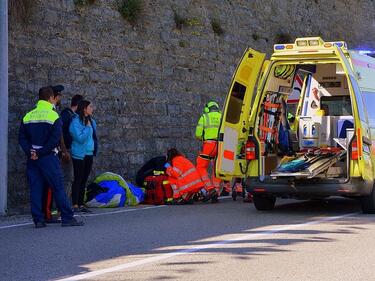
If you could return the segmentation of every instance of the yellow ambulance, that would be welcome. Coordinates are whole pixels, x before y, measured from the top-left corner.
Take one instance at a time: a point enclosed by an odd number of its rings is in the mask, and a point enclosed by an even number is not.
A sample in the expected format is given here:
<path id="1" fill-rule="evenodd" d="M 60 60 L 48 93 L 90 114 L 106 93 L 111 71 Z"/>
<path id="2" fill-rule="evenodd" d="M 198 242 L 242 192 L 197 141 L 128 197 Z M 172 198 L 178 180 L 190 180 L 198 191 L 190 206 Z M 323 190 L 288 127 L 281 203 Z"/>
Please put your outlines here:
<path id="1" fill-rule="evenodd" d="M 216 175 L 225 180 L 236 178 L 246 178 L 247 191 L 253 193 L 255 207 L 259 210 L 273 210 L 277 198 L 317 199 L 332 196 L 341 196 L 359 198 L 364 213 L 375 213 L 374 171 L 375 167 L 375 109 L 375 59 L 363 52 L 348 50 L 345 41 L 325 42 L 319 37 L 297 38 L 293 44 L 274 44 L 274 51 L 270 59 L 266 61 L 266 55 L 249 48 L 244 53 L 233 76 L 231 85 L 224 107 L 219 136 Z"/>

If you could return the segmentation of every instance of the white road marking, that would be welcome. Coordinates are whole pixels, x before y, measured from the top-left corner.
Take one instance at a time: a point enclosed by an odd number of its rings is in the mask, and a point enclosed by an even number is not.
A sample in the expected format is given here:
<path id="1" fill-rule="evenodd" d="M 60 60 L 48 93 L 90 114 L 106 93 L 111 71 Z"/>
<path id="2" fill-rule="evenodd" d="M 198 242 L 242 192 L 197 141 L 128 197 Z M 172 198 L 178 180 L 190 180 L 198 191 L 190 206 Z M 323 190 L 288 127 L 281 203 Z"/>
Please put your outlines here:
<path id="1" fill-rule="evenodd" d="M 13 225 L 0 226 L 0 229 L 4 229 L 23 226 L 30 225 L 34 224 L 31 222 L 26 222 L 28 223 L 13 224 Z"/>
<path id="2" fill-rule="evenodd" d="M 55 280 L 58 281 L 71 281 L 82 280 L 95 277 L 114 272 L 124 270 L 142 265 L 158 262 L 172 257 L 192 253 L 206 249 L 212 248 L 223 245 L 231 243 L 238 241 L 243 241 L 260 237 L 261 236 L 266 236 L 270 235 L 287 230 L 296 229 L 304 227 L 310 225 L 314 225 L 329 221 L 340 219 L 346 217 L 348 217 L 359 214 L 357 213 L 350 213 L 343 215 L 328 217 L 318 220 L 305 223 L 298 224 L 294 224 L 282 227 L 259 232 L 260 233 L 242 234 L 237 236 L 230 239 L 206 244 L 193 247 L 168 253 L 161 254 L 131 262 L 120 264 L 116 266 L 76 275 L 69 277 Z"/>
<path id="3" fill-rule="evenodd" d="M 140 208 L 127 209 L 109 212 L 102 213 L 90 214 L 82 215 L 84 214 L 75 215 L 75 217 L 82 217 L 101 216 L 115 214 L 141 210 L 152 209 L 164 207 L 168 206 L 166 205 L 160 205 L 156 206 L 152 206 L 148 207 Z M 6 229 L 11 228 L 24 226 L 28 225 L 32 225 L 35 223 L 31 222 L 26 222 L 28 223 L 24 223 L 14 224 L 10 225 L 0 226 L 0 230 L 2 229 Z M 222 196 L 224 197 L 220 197 L 220 199 L 227 199 L 232 197 L 230 196 Z"/>
<path id="4" fill-rule="evenodd" d="M 93 214 L 82 215 L 84 214 L 75 215 L 75 216 L 82 217 L 101 216 L 114 214 L 121 213 L 136 211 L 151 209 L 166 207 L 166 205 L 161 205 L 157 206 L 152 206 L 148 207 L 140 208 L 127 209 L 109 212 Z M 12 225 L 0 226 L 0 229 L 4 229 L 23 226 L 29 225 L 33 225 L 35 223 L 31 222 L 27 222 L 27 223 L 14 224 Z"/>

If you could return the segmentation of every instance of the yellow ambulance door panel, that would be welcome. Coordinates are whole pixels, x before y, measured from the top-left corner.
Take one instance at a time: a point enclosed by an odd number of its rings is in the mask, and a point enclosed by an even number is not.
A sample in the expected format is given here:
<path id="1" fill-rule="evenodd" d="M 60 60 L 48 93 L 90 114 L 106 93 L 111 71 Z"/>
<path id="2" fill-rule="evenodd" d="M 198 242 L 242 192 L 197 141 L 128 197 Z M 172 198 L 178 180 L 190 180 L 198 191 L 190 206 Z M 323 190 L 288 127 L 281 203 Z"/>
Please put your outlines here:
<path id="1" fill-rule="evenodd" d="M 240 167 L 240 163 L 245 164 L 245 159 L 239 157 L 239 150 L 242 143 L 247 140 L 248 135 L 249 121 L 253 99 L 256 92 L 258 80 L 262 71 L 262 67 L 265 59 L 265 54 L 261 53 L 249 48 L 245 52 L 239 64 L 233 77 L 229 93 L 226 100 L 219 133 L 218 151 L 218 155 L 216 163 L 216 175 L 224 179 L 229 179 L 234 176 L 243 176 Z"/>
<path id="2" fill-rule="evenodd" d="M 353 110 L 353 115 L 355 123 L 355 134 L 363 141 L 359 142 L 362 144 L 358 148 L 358 156 L 359 154 L 358 162 L 359 170 L 364 180 L 373 181 L 374 177 L 373 168 L 370 151 L 371 151 L 371 141 L 369 145 L 367 140 L 371 140 L 366 110 L 362 97 L 362 95 L 356 77 L 350 64 L 347 58 L 340 48 L 336 47 L 335 52 L 337 56 L 340 60 L 346 74 L 348 81 L 349 88 L 351 93 L 351 97 Z M 354 165 L 353 161 L 350 162 Z"/>

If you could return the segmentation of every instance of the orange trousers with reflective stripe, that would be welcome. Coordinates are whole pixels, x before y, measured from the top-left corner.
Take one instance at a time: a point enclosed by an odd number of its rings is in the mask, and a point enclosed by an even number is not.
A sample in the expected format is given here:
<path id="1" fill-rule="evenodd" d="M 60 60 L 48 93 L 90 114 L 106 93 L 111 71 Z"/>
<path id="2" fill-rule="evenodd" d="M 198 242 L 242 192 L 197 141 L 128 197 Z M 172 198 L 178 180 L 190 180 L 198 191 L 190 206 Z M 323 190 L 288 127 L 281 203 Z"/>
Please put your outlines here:
<path id="1" fill-rule="evenodd" d="M 215 161 L 217 154 L 217 141 L 209 140 L 203 142 L 202 150 L 199 154 L 196 160 L 196 166 L 197 170 L 200 175 L 202 180 L 205 185 L 205 190 L 209 191 L 215 188 L 218 193 L 220 193 L 220 186 L 221 180 L 215 177 Z M 211 163 L 212 176 L 210 177 L 208 171 Z"/>

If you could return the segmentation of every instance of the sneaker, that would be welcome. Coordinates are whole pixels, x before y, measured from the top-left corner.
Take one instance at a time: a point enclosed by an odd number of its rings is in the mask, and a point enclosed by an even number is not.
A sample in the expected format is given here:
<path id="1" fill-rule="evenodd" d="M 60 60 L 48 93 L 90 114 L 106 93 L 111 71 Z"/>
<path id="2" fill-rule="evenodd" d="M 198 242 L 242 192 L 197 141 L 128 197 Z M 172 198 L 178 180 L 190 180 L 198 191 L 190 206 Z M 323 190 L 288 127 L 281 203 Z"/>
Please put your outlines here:
<path id="1" fill-rule="evenodd" d="M 52 218 L 50 219 L 49 219 L 45 221 L 47 223 L 45 224 L 50 224 L 61 223 L 61 219 L 59 218 Z"/>
<path id="2" fill-rule="evenodd" d="M 83 226 L 84 224 L 84 222 L 82 221 L 78 221 L 74 218 L 71 219 L 73 220 L 66 222 L 64 222 L 60 225 L 63 227 L 79 226 Z"/>
<path id="3" fill-rule="evenodd" d="M 78 213 L 81 212 L 81 208 L 75 207 L 74 206 L 73 211 L 74 213 Z"/>
<path id="4" fill-rule="evenodd" d="M 79 208 L 80 210 L 80 212 L 85 213 L 94 213 L 92 211 L 87 208 L 83 206 Z"/>
<path id="5" fill-rule="evenodd" d="M 45 222 L 41 222 L 37 221 L 38 222 L 34 222 L 35 226 L 35 228 L 43 228 L 47 226 Z"/>

